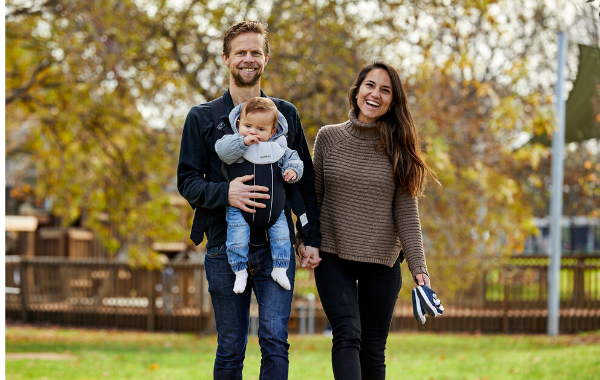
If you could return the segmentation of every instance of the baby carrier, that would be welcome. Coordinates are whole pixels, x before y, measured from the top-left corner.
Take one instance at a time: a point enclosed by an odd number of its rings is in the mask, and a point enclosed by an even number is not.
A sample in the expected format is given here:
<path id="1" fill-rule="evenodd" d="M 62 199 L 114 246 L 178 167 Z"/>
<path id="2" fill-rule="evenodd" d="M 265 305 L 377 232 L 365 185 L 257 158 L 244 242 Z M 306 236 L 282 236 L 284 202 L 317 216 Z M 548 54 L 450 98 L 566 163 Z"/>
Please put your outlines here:
<path id="1" fill-rule="evenodd" d="M 259 203 L 266 204 L 265 208 L 255 207 L 256 213 L 249 213 L 241 210 L 245 220 L 251 228 L 267 229 L 273 226 L 286 205 L 286 199 L 290 204 L 292 209 L 299 219 L 303 235 L 308 235 L 309 227 L 305 207 L 299 190 L 296 185 L 285 182 L 277 162 L 283 155 L 287 146 L 286 136 L 281 136 L 276 140 L 277 144 L 254 144 L 248 147 L 243 162 L 230 165 L 222 164 L 221 171 L 223 175 L 228 181 L 250 174 L 254 175 L 253 179 L 244 184 L 269 187 L 269 199 L 254 199 Z M 221 97 L 210 102 L 214 125 L 224 134 L 233 134 L 234 132 L 225 115 L 226 111 L 224 99 Z M 190 239 L 197 245 L 202 241 L 207 218 L 205 209 L 197 206 L 192 228 Z M 278 98 L 269 98 L 276 104 L 278 111 L 281 105 Z"/>

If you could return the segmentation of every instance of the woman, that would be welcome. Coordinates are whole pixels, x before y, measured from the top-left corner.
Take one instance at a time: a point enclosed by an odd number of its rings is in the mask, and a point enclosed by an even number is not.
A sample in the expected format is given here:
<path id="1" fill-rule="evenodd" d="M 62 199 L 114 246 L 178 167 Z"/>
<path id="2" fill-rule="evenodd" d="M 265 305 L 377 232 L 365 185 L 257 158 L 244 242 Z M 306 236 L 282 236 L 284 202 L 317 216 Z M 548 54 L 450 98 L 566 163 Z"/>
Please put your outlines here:
<path id="1" fill-rule="evenodd" d="M 430 284 L 423 248 L 418 210 L 417 195 L 423 190 L 427 174 L 432 174 L 421 157 L 418 134 L 410 113 L 401 80 L 394 68 L 383 62 L 376 62 L 362 69 L 348 94 L 351 110 L 345 123 L 322 127 L 316 137 L 314 152 L 315 182 L 322 231 L 321 262 L 315 270 L 315 280 L 322 304 L 333 331 L 332 363 L 335 379 L 385 379 L 385 347 L 394 308 L 401 286 L 400 264 L 405 257 L 415 282 L 420 285 Z"/>

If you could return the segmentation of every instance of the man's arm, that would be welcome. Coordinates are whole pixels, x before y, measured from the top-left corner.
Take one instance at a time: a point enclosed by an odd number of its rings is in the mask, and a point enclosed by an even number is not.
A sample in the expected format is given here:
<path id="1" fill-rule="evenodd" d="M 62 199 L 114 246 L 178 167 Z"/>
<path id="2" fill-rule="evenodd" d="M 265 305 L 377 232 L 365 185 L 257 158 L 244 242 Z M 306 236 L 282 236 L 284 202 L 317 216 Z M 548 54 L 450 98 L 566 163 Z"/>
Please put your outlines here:
<path id="1" fill-rule="evenodd" d="M 206 116 L 199 105 L 191 109 L 186 118 L 182 135 L 179 161 L 177 171 L 177 186 L 180 193 L 193 207 L 198 206 L 210 209 L 218 207 L 224 207 L 228 205 L 229 182 L 208 182 L 204 177 L 209 165 L 209 156 L 210 152 L 203 138 L 201 131 L 205 129 L 213 126 L 212 118 L 209 108 Z"/>
<path id="2" fill-rule="evenodd" d="M 299 116 L 297 111 L 294 106 L 294 115 L 292 118 L 295 128 L 294 129 L 295 136 L 294 136 L 292 149 L 296 151 L 304 166 L 304 172 L 302 178 L 296 183 L 301 193 L 305 206 L 310 229 L 308 236 L 303 236 L 303 241 L 304 245 L 316 248 L 320 248 L 321 236 L 317 205 L 317 200 L 314 185 L 314 168 Z"/>

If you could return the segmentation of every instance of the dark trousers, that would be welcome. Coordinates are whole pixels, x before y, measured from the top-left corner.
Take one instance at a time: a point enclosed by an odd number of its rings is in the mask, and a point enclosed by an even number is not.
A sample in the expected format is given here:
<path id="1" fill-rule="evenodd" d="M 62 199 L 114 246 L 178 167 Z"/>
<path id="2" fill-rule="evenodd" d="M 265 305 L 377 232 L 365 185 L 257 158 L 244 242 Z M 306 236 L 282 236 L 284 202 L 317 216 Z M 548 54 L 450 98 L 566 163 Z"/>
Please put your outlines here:
<path id="1" fill-rule="evenodd" d="M 373 380 L 385 379 L 385 348 L 395 304 L 402 284 L 399 260 L 391 268 L 382 264 L 366 263 L 341 259 L 337 255 L 321 252 L 322 261 L 315 270 L 315 278 L 318 291 L 325 313 L 331 325 L 333 334 L 332 359 L 333 371 L 335 379 L 352 380 L 352 379 Z"/>

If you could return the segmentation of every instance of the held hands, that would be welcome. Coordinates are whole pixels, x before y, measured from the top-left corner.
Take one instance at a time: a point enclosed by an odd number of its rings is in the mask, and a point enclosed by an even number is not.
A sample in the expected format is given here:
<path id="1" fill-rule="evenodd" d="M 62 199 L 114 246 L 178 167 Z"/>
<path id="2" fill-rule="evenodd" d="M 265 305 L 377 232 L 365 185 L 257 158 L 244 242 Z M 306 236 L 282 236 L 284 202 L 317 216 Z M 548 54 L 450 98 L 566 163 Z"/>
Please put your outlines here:
<path id="1" fill-rule="evenodd" d="M 319 256 L 319 249 L 314 247 L 309 246 L 305 246 L 304 243 L 301 243 L 298 248 L 298 250 L 303 257 L 299 257 L 299 261 L 302 268 L 307 269 L 313 269 L 317 267 L 322 259 Z"/>
<path id="2" fill-rule="evenodd" d="M 259 143 L 259 140 L 257 136 L 251 135 L 247 135 L 249 136 L 244 137 L 243 141 L 246 146 L 249 146 L 255 143 Z"/>
<path id="3" fill-rule="evenodd" d="M 270 199 L 269 195 L 261 192 L 267 192 L 270 190 L 266 187 L 253 185 L 255 186 L 245 185 L 244 183 L 254 178 L 254 175 L 248 175 L 236 178 L 230 182 L 229 188 L 228 199 L 229 205 L 236 207 L 243 211 L 251 213 L 257 212 L 247 206 L 264 208 L 267 205 L 257 202 L 253 199 Z"/>
<path id="4" fill-rule="evenodd" d="M 292 169 L 288 169 L 284 171 L 284 178 L 286 182 L 292 181 L 296 179 L 297 178 L 297 174 Z"/>

